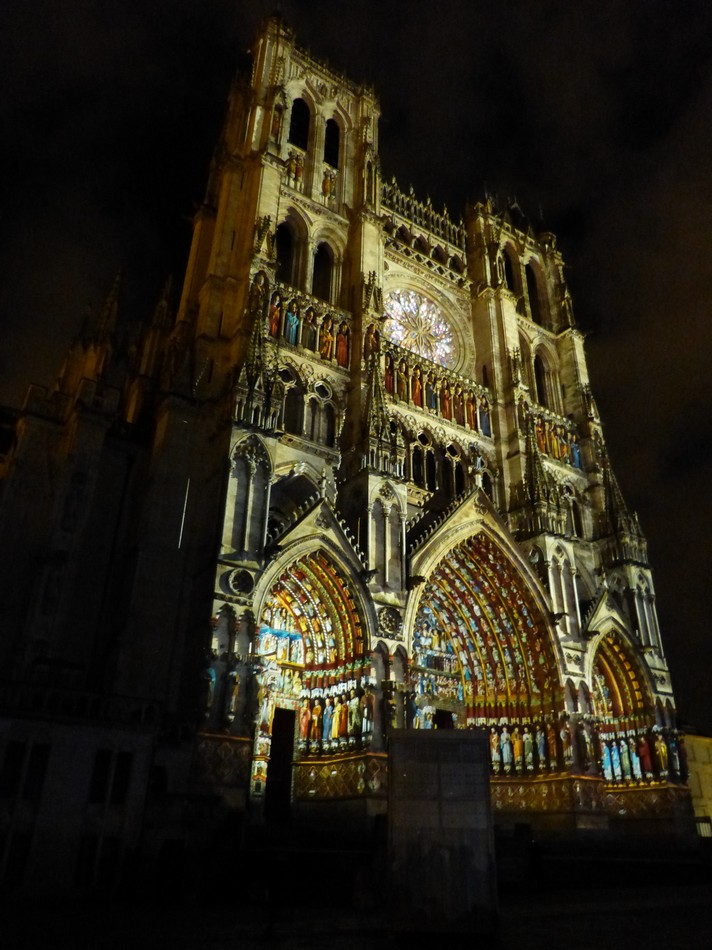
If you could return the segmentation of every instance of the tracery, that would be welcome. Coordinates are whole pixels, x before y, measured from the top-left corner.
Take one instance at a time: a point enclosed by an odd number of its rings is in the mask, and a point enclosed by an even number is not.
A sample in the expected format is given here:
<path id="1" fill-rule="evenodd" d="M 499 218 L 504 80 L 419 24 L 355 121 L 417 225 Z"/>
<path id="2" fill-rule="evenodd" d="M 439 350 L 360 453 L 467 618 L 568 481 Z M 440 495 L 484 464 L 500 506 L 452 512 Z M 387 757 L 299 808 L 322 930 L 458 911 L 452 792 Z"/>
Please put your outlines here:
<path id="1" fill-rule="evenodd" d="M 391 341 L 426 358 L 445 366 L 452 367 L 455 361 L 455 346 L 452 328 L 441 309 L 425 296 L 413 290 L 398 289 L 389 292 L 385 298 L 385 308 L 388 318 L 384 326 L 384 333 Z"/>

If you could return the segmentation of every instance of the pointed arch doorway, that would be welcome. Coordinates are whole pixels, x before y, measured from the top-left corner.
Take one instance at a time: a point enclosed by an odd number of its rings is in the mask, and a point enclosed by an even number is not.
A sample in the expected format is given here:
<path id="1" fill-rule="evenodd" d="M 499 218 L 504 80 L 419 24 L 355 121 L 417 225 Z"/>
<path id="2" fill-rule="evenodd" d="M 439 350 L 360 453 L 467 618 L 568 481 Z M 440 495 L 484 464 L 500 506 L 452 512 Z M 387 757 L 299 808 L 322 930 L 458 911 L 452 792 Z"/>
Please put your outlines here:
<path id="1" fill-rule="evenodd" d="M 555 717 L 563 707 L 559 676 L 549 628 L 521 573 L 502 549 L 482 532 L 459 543 L 441 558 L 424 586 L 416 612 L 413 633 L 411 681 L 415 684 L 414 715 L 422 720 L 413 724 L 424 727 L 445 722 L 445 710 L 453 715 L 457 725 L 484 725 L 505 721 L 522 724 Z"/>
<path id="2" fill-rule="evenodd" d="M 308 755 L 343 750 L 359 745 L 362 737 L 356 735 L 355 722 L 363 717 L 363 701 L 371 665 L 365 646 L 365 624 L 355 590 L 345 570 L 323 549 L 303 555 L 285 567 L 271 583 L 261 608 L 255 648 L 258 710 L 253 753 L 251 795 L 254 800 L 264 799 L 266 817 L 285 818 L 291 798 L 293 762 Z"/>

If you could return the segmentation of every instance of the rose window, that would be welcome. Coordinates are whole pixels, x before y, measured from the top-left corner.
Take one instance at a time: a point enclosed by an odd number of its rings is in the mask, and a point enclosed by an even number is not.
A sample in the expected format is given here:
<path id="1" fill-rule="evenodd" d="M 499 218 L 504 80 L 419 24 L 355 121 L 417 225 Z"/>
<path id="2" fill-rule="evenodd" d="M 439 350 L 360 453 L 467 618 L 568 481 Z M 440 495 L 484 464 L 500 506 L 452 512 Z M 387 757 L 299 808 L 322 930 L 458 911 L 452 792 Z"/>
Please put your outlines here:
<path id="1" fill-rule="evenodd" d="M 413 290 L 395 290 L 388 293 L 385 300 L 385 309 L 387 317 L 384 327 L 385 336 L 393 342 L 428 359 L 445 366 L 453 366 L 455 359 L 455 349 L 452 328 L 440 308 L 427 298 Z"/>

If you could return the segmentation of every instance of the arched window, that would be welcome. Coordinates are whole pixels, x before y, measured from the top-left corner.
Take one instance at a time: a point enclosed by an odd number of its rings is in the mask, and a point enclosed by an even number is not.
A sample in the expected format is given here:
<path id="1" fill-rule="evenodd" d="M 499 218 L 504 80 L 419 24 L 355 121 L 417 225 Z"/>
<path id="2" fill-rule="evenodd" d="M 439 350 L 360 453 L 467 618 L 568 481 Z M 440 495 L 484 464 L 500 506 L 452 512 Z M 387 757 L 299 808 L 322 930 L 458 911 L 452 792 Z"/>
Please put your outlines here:
<path id="1" fill-rule="evenodd" d="M 411 473 L 412 481 L 417 485 L 430 491 L 436 491 L 436 464 L 433 449 L 427 434 L 420 433 L 412 453 L 412 466 Z"/>
<path id="2" fill-rule="evenodd" d="M 531 265 L 527 264 L 525 270 L 530 313 L 532 320 L 537 324 L 542 325 L 542 316 L 540 303 L 538 282 L 537 277 Z"/>
<path id="3" fill-rule="evenodd" d="M 303 99 L 299 98 L 294 100 L 292 107 L 288 142 L 303 150 L 306 150 L 308 146 L 310 121 L 310 111 L 306 102 Z"/>
<path id="4" fill-rule="evenodd" d="M 285 431 L 295 435 L 302 435 L 303 397 L 296 387 L 291 387 L 286 394 L 284 408 L 284 418 L 283 422 Z"/>
<path id="5" fill-rule="evenodd" d="M 312 285 L 312 295 L 327 302 L 331 302 L 331 289 L 333 265 L 333 252 L 327 243 L 323 242 L 318 245 L 314 258 Z"/>
<path id="6" fill-rule="evenodd" d="M 329 402 L 324 408 L 323 429 L 323 440 L 326 445 L 331 448 L 335 447 L 336 431 L 336 418 L 334 406 Z"/>
<path id="7" fill-rule="evenodd" d="M 416 445 L 413 450 L 412 459 L 412 481 L 420 487 L 425 487 L 424 470 L 424 453 L 422 447 L 418 445 Z"/>
<path id="8" fill-rule="evenodd" d="M 434 454 L 431 448 L 426 453 L 426 488 L 430 491 L 436 491 L 436 467 Z"/>
<path id="9" fill-rule="evenodd" d="M 327 164 L 334 168 L 338 168 L 339 160 L 340 130 L 338 123 L 333 118 L 327 120 L 325 129 L 324 152 L 323 160 Z"/>
<path id="10" fill-rule="evenodd" d="M 276 250 L 277 264 L 276 277 L 279 282 L 285 283 L 291 285 L 294 283 L 294 262 L 295 258 L 294 247 L 294 240 L 292 232 L 290 228 L 286 223 L 281 223 L 276 230 Z"/>
<path id="11" fill-rule="evenodd" d="M 458 448 L 455 444 L 451 443 L 447 447 L 443 462 L 445 471 L 444 488 L 449 497 L 456 497 L 464 491 L 465 483 L 464 472 L 460 456 L 460 452 Z"/>
<path id="12" fill-rule="evenodd" d="M 547 373 L 544 363 L 540 355 L 536 355 L 534 362 L 534 367 L 537 403 L 544 406 L 549 406 L 546 377 Z"/>

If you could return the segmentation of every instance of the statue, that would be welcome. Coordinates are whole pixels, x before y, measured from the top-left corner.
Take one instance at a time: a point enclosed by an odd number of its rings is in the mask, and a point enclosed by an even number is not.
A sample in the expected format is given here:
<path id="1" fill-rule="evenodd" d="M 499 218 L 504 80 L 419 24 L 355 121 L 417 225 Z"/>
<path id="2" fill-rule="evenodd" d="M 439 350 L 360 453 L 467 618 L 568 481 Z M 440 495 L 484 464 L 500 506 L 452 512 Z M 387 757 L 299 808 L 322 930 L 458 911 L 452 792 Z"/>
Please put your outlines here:
<path id="1" fill-rule="evenodd" d="M 305 698 L 299 713 L 299 734 L 301 739 L 307 739 L 309 735 L 309 731 L 311 716 L 311 712 L 308 698 Z"/>
<path id="2" fill-rule="evenodd" d="M 509 773 L 512 767 L 513 761 L 512 744 L 510 735 L 506 726 L 504 726 L 500 737 L 501 757 L 505 773 Z"/>
<path id="3" fill-rule="evenodd" d="M 642 774 L 639 757 L 638 755 L 636 742 L 634 737 L 630 737 L 628 740 L 628 744 L 632 775 L 634 779 L 639 781 L 642 780 Z"/>
<path id="4" fill-rule="evenodd" d="M 466 413 L 467 423 L 470 429 L 477 431 L 477 425 L 476 398 L 474 393 L 471 389 L 467 394 L 466 399 Z"/>
<path id="5" fill-rule="evenodd" d="M 422 392 L 421 371 L 419 367 L 416 367 L 413 373 L 411 389 L 411 396 L 413 404 L 421 408 L 423 405 Z"/>
<path id="6" fill-rule="evenodd" d="M 372 735 L 373 730 L 374 708 L 375 697 L 371 688 L 367 688 L 361 698 L 361 729 L 363 737 Z"/>
<path id="7" fill-rule="evenodd" d="M 552 723 L 547 723 L 547 740 L 549 759 L 549 769 L 555 771 L 558 766 L 558 759 L 556 737 L 556 733 Z"/>
<path id="8" fill-rule="evenodd" d="M 451 396 L 449 384 L 446 379 L 442 384 L 440 396 L 440 412 L 442 416 L 448 420 L 451 420 Z"/>
<path id="9" fill-rule="evenodd" d="M 512 741 L 513 756 L 515 769 L 517 772 L 521 772 L 523 768 L 523 759 L 524 749 L 523 740 L 518 728 L 515 728 L 513 732 Z"/>
<path id="10" fill-rule="evenodd" d="M 313 742 L 318 742 L 322 737 L 322 707 L 319 699 L 317 698 L 311 713 L 311 718 L 310 737 Z"/>
<path id="11" fill-rule="evenodd" d="M 491 436 L 491 430 L 489 408 L 489 403 L 484 395 L 480 398 L 479 407 L 479 412 L 480 430 L 484 436 Z"/>
<path id="12" fill-rule="evenodd" d="M 392 395 L 394 392 L 394 386 L 395 382 L 394 377 L 394 371 L 393 358 L 391 354 L 387 352 L 385 362 L 385 369 L 384 382 L 386 391 Z"/>
<path id="13" fill-rule="evenodd" d="M 336 338 L 336 359 L 339 366 L 346 368 L 349 362 L 349 331 L 346 322 L 342 320 Z"/>
<path id="14" fill-rule="evenodd" d="M 407 365 L 404 359 L 401 359 L 398 368 L 397 389 L 399 398 L 407 401 L 408 395 Z"/>
<path id="15" fill-rule="evenodd" d="M 546 735 L 541 725 L 538 725 L 536 731 L 536 743 L 539 768 L 542 769 L 546 767 Z"/>
<path id="16" fill-rule="evenodd" d="M 453 399 L 453 407 L 454 417 L 457 424 L 464 426 L 465 422 L 464 401 L 464 396 L 461 383 L 456 383 Z"/>
<path id="17" fill-rule="evenodd" d="M 658 771 L 661 778 L 666 777 L 668 772 L 668 749 L 662 734 L 658 733 L 655 738 L 655 749 L 658 766 Z"/>
<path id="18" fill-rule="evenodd" d="M 332 332 L 333 322 L 331 316 L 326 316 L 323 320 L 320 337 L 320 354 L 322 359 L 329 360 L 333 359 L 334 341 L 334 337 Z"/>
<path id="19" fill-rule="evenodd" d="M 613 781 L 613 773 L 611 753 L 608 743 L 601 739 L 601 754 L 602 766 L 604 777 L 608 782 Z"/>
<path id="20" fill-rule="evenodd" d="M 629 781 L 632 779 L 631 763 L 628 744 L 625 738 L 622 738 L 619 743 L 620 759 L 622 773 L 624 780 Z"/>
<path id="21" fill-rule="evenodd" d="M 644 774 L 647 778 L 652 778 L 653 768 L 652 763 L 651 752 L 647 737 L 644 735 L 639 738 L 638 747 L 638 753 L 640 761 L 641 769 Z"/>
<path id="22" fill-rule="evenodd" d="M 279 336 L 281 321 L 281 296 L 277 291 L 272 297 L 269 313 L 269 335 L 275 338 Z"/>
<path id="23" fill-rule="evenodd" d="M 298 340 L 299 322 L 299 307 L 294 299 L 288 305 L 287 310 L 285 332 L 285 338 L 287 342 L 293 345 L 297 344 Z"/>
<path id="24" fill-rule="evenodd" d="M 350 692 L 350 697 L 348 703 L 348 711 L 347 715 L 348 731 L 349 736 L 360 736 L 362 729 L 362 708 L 356 690 L 352 688 Z"/>
<path id="25" fill-rule="evenodd" d="M 533 737 L 526 726 L 524 727 L 523 734 L 523 742 L 524 764 L 528 773 L 534 770 L 534 746 Z"/>
<path id="26" fill-rule="evenodd" d="M 302 333 L 302 344 L 307 350 L 316 351 L 317 343 L 317 333 L 316 316 L 314 310 L 310 307 L 306 313 Z"/>
<path id="27" fill-rule="evenodd" d="M 564 720 L 561 725 L 560 736 L 562 744 L 564 763 L 567 768 L 573 765 L 574 759 L 572 738 L 570 726 L 568 722 Z"/>
<path id="28" fill-rule="evenodd" d="M 495 774 L 499 773 L 501 763 L 500 740 L 495 727 L 491 727 L 490 734 L 490 755 L 492 768 Z"/>
<path id="29" fill-rule="evenodd" d="M 363 354 L 364 362 L 368 365 L 372 354 L 378 353 L 379 349 L 380 337 L 379 332 L 375 324 L 371 323 L 368 327 L 364 336 L 363 349 Z M 392 365 L 392 356 L 391 358 L 391 367 Z"/>
<path id="30" fill-rule="evenodd" d="M 331 697 L 327 697 L 323 711 L 322 734 L 322 739 L 325 744 L 329 742 L 332 737 L 332 733 L 334 713 L 333 698 Z"/>

